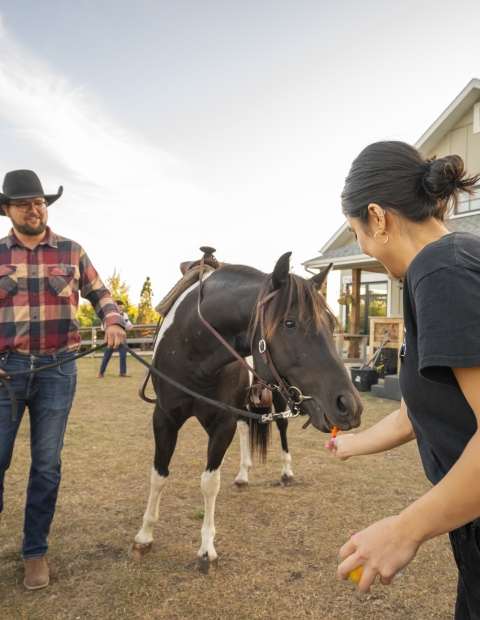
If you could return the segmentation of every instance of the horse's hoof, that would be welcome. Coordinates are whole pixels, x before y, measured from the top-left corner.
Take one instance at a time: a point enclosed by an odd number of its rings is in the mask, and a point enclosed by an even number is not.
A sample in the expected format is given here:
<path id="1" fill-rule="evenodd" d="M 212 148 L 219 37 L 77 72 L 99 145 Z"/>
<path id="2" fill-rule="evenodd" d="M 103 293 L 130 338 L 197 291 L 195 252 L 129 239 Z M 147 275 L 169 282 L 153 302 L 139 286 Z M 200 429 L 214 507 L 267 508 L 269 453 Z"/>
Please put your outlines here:
<path id="1" fill-rule="evenodd" d="M 218 557 L 211 560 L 206 556 L 197 556 L 197 560 L 196 569 L 199 572 L 203 574 L 212 574 L 216 572 L 218 568 Z"/>
<path id="2" fill-rule="evenodd" d="M 234 485 L 238 490 L 244 489 L 248 487 L 248 481 L 239 481 L 235 480 Z"/>
<path id="3" fill-rule="evenodd" d="M 284 474 L 281 478 L 281 482 L 285 487 L 292 486 L 296 483 L 295 482 L 294 476 L 288 476 Z"/>
<path id="4" fill-rule="evenodd" d="M 143 544 L 141 543 L 133 542 L 128 552 L 128 557 L 137 562 L 141 562 L 145 560 L 151 553 L 153 545 L 153 542 Z"/>

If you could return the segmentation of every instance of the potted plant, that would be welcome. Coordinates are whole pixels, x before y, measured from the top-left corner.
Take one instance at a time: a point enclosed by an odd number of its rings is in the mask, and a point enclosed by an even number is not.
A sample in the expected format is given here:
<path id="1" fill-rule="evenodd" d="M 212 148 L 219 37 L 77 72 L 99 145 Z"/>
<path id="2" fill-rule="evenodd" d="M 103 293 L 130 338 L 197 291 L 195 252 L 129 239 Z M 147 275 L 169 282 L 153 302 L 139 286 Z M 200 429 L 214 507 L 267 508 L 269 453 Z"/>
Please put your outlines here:
<path id="1" fill-rule="evenodd" d="M 340 305 L 348 306 L 346 305 L 353 305 L 353 298 L 349 291 L 348 290 L 346 291 L 341 293 L 340 296 L 337 300 Z"/>

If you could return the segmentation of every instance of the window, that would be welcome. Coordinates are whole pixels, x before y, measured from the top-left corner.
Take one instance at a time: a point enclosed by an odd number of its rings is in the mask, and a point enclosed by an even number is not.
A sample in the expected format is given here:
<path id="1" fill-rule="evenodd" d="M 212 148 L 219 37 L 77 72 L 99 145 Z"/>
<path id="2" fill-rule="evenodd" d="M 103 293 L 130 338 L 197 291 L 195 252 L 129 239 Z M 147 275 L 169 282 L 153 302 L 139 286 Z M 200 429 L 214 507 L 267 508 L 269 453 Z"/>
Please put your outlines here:
<path id="1" fill-rule="evenodd" d="M 477 191 L 477 194 L 472 196 L 465 195 L 461 195 L 459 204 L 458 209 L 458 213 L 463 213 L 480 210 L 480 195 Z"/>
<path id="2" fill-rule="evenodd" d="M 387 303 L 388 281 L 361 283 L 360 290 L 360 334 L 369 334 L 369 318 L 378 316 L 383 317 L 387 315 Z M 346 305 L 346 331 L 349 331 L 350 317 L 350 307 Z M 351 294 L 351 284 L 347 284 L 347 294 Z"/>
<path id="3" fill-rule="evenodd" d="M 360 334 L 369 334 L 369 317 L 382 317 L 387 315 L 387 297 L 388 283 L 384 281 L 375 283 L 366 283 L 361 285 L 360 298 Z"/>

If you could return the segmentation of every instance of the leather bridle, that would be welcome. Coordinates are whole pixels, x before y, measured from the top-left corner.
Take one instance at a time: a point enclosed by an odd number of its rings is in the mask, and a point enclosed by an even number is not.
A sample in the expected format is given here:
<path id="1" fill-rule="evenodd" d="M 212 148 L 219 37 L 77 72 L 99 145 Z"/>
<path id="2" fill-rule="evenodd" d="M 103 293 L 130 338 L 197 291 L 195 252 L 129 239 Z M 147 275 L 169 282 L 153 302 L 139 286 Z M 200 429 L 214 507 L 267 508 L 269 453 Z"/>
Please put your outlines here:
<path id="1" fill-rule="evenodd" d="M 265 381 L 245 360 L 215 329 L 202 315 L 201 308 L 203 281 L 205 262 L 205 254 L 200 261 L 199 284 L 197 308 L 199 317 L 202 322 L 209 330 L 222 344 L 255 378 L 257 382 L 249 388 L 249 404 L 254 407 L 270 408 L 272 403 L 272 391 L 280 392 L 291 410 L 284 412 L 273 412 L 265 416 L 271 421 L 276 418 L 281 417 L 285 418 L 296 417 L 301 414 L 300 405 L 306 400 L 312 400 L 311 396 L 304 396 L 299 388 L 295 386 L 291 386 L 282 378 L 277 370 L 270 353 L 265 336 L 265 305 L 280 292 L 275 290 L 257 302 L 260 332 L 259 351 L 265 364 L 269 367 L 276 381 L 276 385 Z M 253 347 L 254 334 L 252 334 L 252 345 Z M 210 260 L 214 257 L 209 255 Z"/>

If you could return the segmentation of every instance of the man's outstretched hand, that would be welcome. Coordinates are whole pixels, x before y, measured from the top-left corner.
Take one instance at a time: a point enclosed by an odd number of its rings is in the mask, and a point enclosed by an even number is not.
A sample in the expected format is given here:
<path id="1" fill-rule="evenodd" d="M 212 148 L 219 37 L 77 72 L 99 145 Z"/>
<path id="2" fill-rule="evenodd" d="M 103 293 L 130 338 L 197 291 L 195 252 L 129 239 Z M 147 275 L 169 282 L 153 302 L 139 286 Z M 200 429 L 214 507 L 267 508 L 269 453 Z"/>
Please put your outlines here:
<path id="1" fill-rule="evenodd" d="M 124 329 L 120 325 L 114 324 L 106 328 L 105 333 L 104 342 L 106 342 L 108 347 L 117 350 L 121 344 L 125 344 L 126 340 L 126 333 Z"/>

